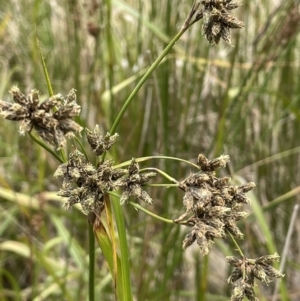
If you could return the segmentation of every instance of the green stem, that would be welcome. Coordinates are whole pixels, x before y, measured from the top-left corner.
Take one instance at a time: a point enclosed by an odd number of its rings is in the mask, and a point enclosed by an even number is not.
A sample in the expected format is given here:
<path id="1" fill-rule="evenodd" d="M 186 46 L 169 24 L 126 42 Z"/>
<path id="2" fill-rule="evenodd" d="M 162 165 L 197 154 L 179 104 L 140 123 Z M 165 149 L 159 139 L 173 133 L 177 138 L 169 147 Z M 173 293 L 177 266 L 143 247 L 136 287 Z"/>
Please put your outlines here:
<path id="1" fill-rule="evenodd" d="M 138 204 L 134 202 L 130 201 L 129 200 L 129 204 L 136 208 L 137 209 L 142 211 L 150 216 L 155 218 L 161 221 L 171 224 L 175 224 L 173 220 L 166 219 L 151 212 L 147 210 Z"/>
<path id="2" fill-rule="evenodd" d="M 230 236 L 238 251 L 243 258 L 244 256 L 244 255 L 238 244 L 232 235 L 229 231 L 227 231 L 227 235 L 228 233 L 229 235 Z"/>
<path id="3" fill-rule="evenodd" d="M 161 170 L 157 168 L 143 168 L 145 169 L 140 169 L 139 173 L 140 171 L 140 173 L 148 171 L 154 171 L 160 174 L 166 178 L 167 179 L 176 184 L 178 184 L 178 181 L 170 176 L 168 174 Z"/>
<path id="4" fill-rule="evenodd" d="M 93 229 L 93 225 L 89 224 L 88 230 L 89 234 L 89 301 L 94 301 L 95 299 L 95 238 Z"/>
<path id="5" fill-rule="evenodd" d="M 134 202 L 130 201 L 128 203 L 137 209 L 142 211 L 150 216 L 154 217 L 155 218 L 164 222 L 172 224 L 176 224 L 173 220 L 167 219 L 166 219 L 151 212 L 147 210 L 138 204 Z M 120 195 L 114 192 L 109 192 L 109 194 L 119 199 L 120 199 Z"/>
<path id="6" fill-rule="evenodd" d="M 37 47 L 38 47 L 41 60 L 43 68 L 44 74 L 46 80 L 49 96 L 50 94 L 50 97 L 54 95 L 50 79 L 47 69 L 44 57 L 43 56 L 42 52 L 37 35 L 37 32 L 36 35 L 36 39 Z"/>
<path id="7" fill-rule="evenodd" d="M 35 142 L 38 144 L 48 152 L 54 157 L 61 163 L 62 163 L 66 162 L 61 158 L 49 147 L 44 143 L 41 141 L 30 132 L 28 132 L 29 137 Z"/>
<path id="8" fill-rule="evenodd" d="M 168 53 L 174 45 L 188 28 L 182 28 L 177 34 L 170 42 L 158 57 L 149 68 L 147 72 L 146 72 L 132 92 L 127 99 L 115 120 L 110 132 L 111 136 L 115 133 L 116 129 L 120 122 L 125 112 L 133 99 L 137 93 L 151 74 L 156 68 L 162 60 Z"/>
<path id="9" fill-rule="evenodd" d="M 135 158 L 135 161 L 139 163 L 145 161 L 147 161 L 153 159 L 164 159 L 169 160 L 180 161 L 184 163 L 188 164 L 194 167 L 199 170 L 199 166 L 189 161 L 179 158 L 167 156 L 149 156 L 145 157 Z M 129 166 L 132 162 L 132 160 L 128 160 L 120 164 L 113 166 L 114 169 L 121 168 L 127 166 Z"/>
<path id="10" fill-rule="evenodd" d="M 87 161 L 89 161 L 88 156 L 83 145 L 80 140 L 79 140 L 77 136 L 74 136 L 74 138 L 76 142 L 79 146 Z"/>
<path id="11" fill-rule="evenodd" d="M 126 235 L 126 231 L 124 217 L 119 200 L 114 200 L 111 202 L 113 208 L 118 232 L 120 247 L 121 255 L 120 253 L 121 271 L 122 275 L 123 301 L 132 301 L 131 283 L 130 278 L 130 271 L 129 254 Z M 109 193 L 112 195 L 112 199 L 117 195 Z"/>
<path id="12" fill-rule="evenodd" d="M 174 184 L 162 183 L 158 184 L 152 183 L 154 184 L 145 184 L 145 186 L 150 187 L 166 187 L 164 188 L 177 187 L 178 189 L 178 184 Z"/>
<path id="13" fill-rule="evenodd" d="M 153 63 L 138 83 L 125 102 L 114 122 L 110 131 L 111 136 L 115 133 L 118 126 L 124 114 L 129 106 L 131 102 L 145 82 L 163 59 L 168 53 L 183 34 L 189 27 L 184 25 L 181 29 L 171 41 Z M 102 156 L 101 161 L 105 160 L 106 153 L 105 152 Z"/>

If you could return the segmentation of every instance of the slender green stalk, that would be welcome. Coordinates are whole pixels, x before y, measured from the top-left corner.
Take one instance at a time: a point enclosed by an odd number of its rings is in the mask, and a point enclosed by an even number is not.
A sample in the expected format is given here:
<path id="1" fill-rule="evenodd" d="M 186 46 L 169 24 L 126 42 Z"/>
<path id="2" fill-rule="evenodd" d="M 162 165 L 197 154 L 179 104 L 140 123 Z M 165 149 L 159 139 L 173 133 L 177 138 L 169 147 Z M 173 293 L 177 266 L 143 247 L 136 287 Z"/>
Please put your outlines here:
<path id="1" fill-rule="evenodd" d="M 151 212 L 147 210 L 143 207 L 136 203 L 131 201 L 129 201 L 129 204 L 136 208 L 137 209 L 142 211 L 150 216 L 155 218 L 166 223 L 173 224 L 175 224 L 173 220 L 167 219 L 164 218 Z"/>
<path id="2" fill-rule="evenodd" d="M 148 70 L 141 79 L 131 93 L 125 102 L 114 122 L 110 131 L 111 136 L 115 133 L 118 126 L 124 114 L 132 101 L 140 89 L 152 73 L 163 59 L 169 52 L 175 44 L 189 27 L 187 26 L 183 26 L 179 32 L 176 35 L 170 42 L 158 57 L 149 68 Z M 104 161 L 106 154 L 105 152 L 102 156 L 102 161 Z"/>
<path id="3" fill-rule="evenodd" d="M 88 158 L 87 154 L 83 145 L 80 140 L 79 140 L 77 136 L 74 136 L 74 138 L 76 142 L 79 146 L 86 159 L 89 161 Z"/>
<path id="4" fill-rule="evenodd" d="M 114 134 L 124 114 L 131 102 L 145 82 L 163 59 L 168 53 L 183 34 L 188 28 L 189 27 L 183 27 L 176 35 L 166 47 L 158 57 L 149 68 L 147 72 L 145 74 L 141 79 L 127 99 L 115 120 L 110 132 L 111 135 Z"/>
<path id="5" fill-rule="evenodd" d="M 209 267 L 208 269 L 209 263 L 209 256 L 204 256 L 201 266 L 199 283 L 200 289 L 198 293 L 198 300 L 201 301 L 205 301 L 206 299 L 206 293 L 208 290 L 208 275 Z M 198 262 L 198 259 L 195 261 Z"/>
<path id="6" fill-rule="evenodd" d="M 131 285 L 130 276 L 130 271 L 129 254 L 126 235 L 126 231 L 124 218 L 119 200 L 119 199 L 112 201 L 112 206 L 114 211 L 117 228 L 119 237 L 120 249 L 121 252 L 120 257 L 121 266 L 122 280 L 122 284 L 123 300 L 126 301 L 132 301 Z M 114 196 L 110 197 L 114 198 Z"/>
<path id="7" fill-rule="evenodd" d="M 176 224 L 173 220 L 167 219 L 166 219 L 151 212 L 146 209 L 138 204 L 134 202 L 130 201 L 128 203 L 137 209 L 142 211 L 150 216 L 154 217 L 155 218 L 164 222 L 172 224 Z M 120 195 L 116 193 L 112 192 L 109 192 L 109 194 L 119 199 L 120 197 Z"/>
<path id="8" fill-rule="evenodd" d="M 42 62 L 43 70 L 47 85 L 49 96 L 51 97 L 54 95 L 50 79 L 49 75 L 43 54 L 40 46 L 39 41 L 36 34 L 36 41 L 40 56 L 41 62 Z M 60 150 L 61 156 L 64 162 L 66 162 L 66 156 L 63 149 Z M 40 143 L 39 145 L 41 145 Z"/>
<path id="9" fill-rule="evenodd" d="M 36 39 L 37 47 L 38 47 L 41 60 L 43 68 L 44 74 L 46 81 L 48 89 L 48 92 L 50 96 L 52 96 L 54 95 L 50 79 L 47 69 L 46 65 L 42 52 L 37 36 L 36 35 Z"/>
<path id="10" fill-rule="evenodd" d="M 95 237 L 93 229 L 93 227 L 90 223 L 88 227 L 89 237 L 89 301 L 94 301 L 95 299 Z"/>
<path id="11" fill-rule="evenodd" d="M 117 289 L 121 286 L 122 282 L 117 282 L 117 277 L 119 269 L 118 267 L 117 258 L 116 241 L 116 237 L 114 227 L 113 217 L 111 204 L 109 195 L 105 194 L 103 197 L 103 199 L 105 203 L 104 208 L 105 206 L 105 212 L 108 230 L 111 238 L 112 253 L 113 261 L 113 267 L 114 265 L 112 276 L 113 276 L 114 288 L 115 294 L 117 294 Z M 123 290 L 123 286 L 121 289 Z M 122 290 L 122 295 L 123 293 L 123 291 Z"/>
<path id="12" fill-rule="evenodd" d="M 167 156 L 149 156 L 145 157 L 135 158 L 135 161 L 139 163 L 140 162 L 149 161 L 147 160 L 156 159 L 164 159 L 169 160 L 180 161 L 187 164 L 192 166 L 199 170 L 199 166 L 189 161 L 179 158 Z M 123 167 L 128 166 L 131 164 L 132 160 L 128 160 L 128 161 L 123 162 L 120 164 L 113 166 L 114 169 L 118 168 L 122 168 Z"/>
<path id="13" fill-rule="evenodd" d="M 177 184 L 178 182 L 177 180 L 173 178 L 163 171 L 157 168 L 143 168 L 145 169 L 141 169 L 140 172 L 140 173 L 148 171 L 154 171 L 160 174 L 172 182 Z"/>
<path id="14" fill-rule="evenodd" d="M 112 5 L 111 0 L 106 0 L 106 5 L 107 9 L 106 16 L 107 20 L 106 29 L 106 39 L 108 58 L 107 64 L 108 66 L 108 81 L 109 85 L 110 101 L 109 115 L 108 118 L 109 124 L 111 124 L 111 120 L 114 101 L 113 100 L 114 96 L 113 92 L 114 80 L 114 60 L 115 62 L 114 55 L 114 50 L 115 48 L 113 44 L 112 34 L 111 27 L 111 19 L 112 11 L 111 7 Z"/>
<path id="15" fill-rule="evenodd" d="M 29 136 L 32 140 L 38 144 L 57 159 L 60 163 L 64 163 L 65 162 L 64 159 L 60 158 L 53 150 L 40 140 L 36 137 L 30 132 L 29 131 Z"/>
<path id="16" fill-rule="evenodd" d="M 178 184 L 174 184 L 162 183 L 157 184 L 153 183 L 155 184 L 145 184 L 145 186 L 150 187 L 163 187 L 167 188 L 174 187 L 178 187 Z"/>
<path id="17" fill-rule="evenodd" d="M 238 244 L 232 235 L 228 230 L 227 233 L 231 238 L 237 249 L 241 256 L 244 257 L 244 255 Z"/>

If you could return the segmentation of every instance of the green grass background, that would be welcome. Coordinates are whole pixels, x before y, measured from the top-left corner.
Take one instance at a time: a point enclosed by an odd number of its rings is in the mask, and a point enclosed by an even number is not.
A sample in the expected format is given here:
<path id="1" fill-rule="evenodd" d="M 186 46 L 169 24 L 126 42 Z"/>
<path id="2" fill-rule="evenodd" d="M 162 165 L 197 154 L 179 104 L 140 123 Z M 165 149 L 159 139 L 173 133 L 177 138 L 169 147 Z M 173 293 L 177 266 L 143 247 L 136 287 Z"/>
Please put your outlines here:
<path id="1" fill-rule="evenodd" d="M 211 158 L 224 154 L 231 155 L 229 167 L 221 173 L 230 176 L 236 184 L 254 180 L 257 186 L 251 195 L 253 206 L 246 209 L 254 213 L 240 225 L 246 237 L 240 244 L 245 254 L 251 258 L 276 252 L 282 253 L 294 206 L 299 201 L 300 129 L 300 62 L 299 41 L 300 15 L 298 1 L 244 1 L 244 5 L 235 12 L 236 17 L 245 22 L 245 30 L 233 31 L 232 47 L 221 41 L 218 46 L 210 46 L 202 36 L 200 21 L 187 31 L 141 89 L 117 129 L 120 136 L 109 156 L 117 163 L 136 157 L 162 154 L 194 161 L 200 152 Z M 192 1 L 166 0 L 106 0 L 100 1 L 54 0 L 0 1 L 0 97 L 7 102 L 10 98 L 8 91 L 14 84 L 28 94 L 32 88 L 39 89 L 42 100 L 47 98 L 47 87 L 36 42 L 36 34 L 43 52 L 54 92 L 66 94 L 74 87 L 77 91 L 78 101 L 82 107 L 79 123 L 90 128 L 98 124 L 105 134 L 109 130 L 122 105 L 145 70 L 179 30 L 189 11 Z M 0 121 L 0 300 L 88 300 L 88 241 L 86 217 L 77 210 L 65 211 L 61 206 L 63 201 L 55 195 L 62 183 L 52 177 L 58 163 L 27 137 L 19 136 L 17 124 L 4 120 Z M 224 259 L 224 255 L 237 255 L 232 244 L 226 241 L 217 241 L 208 257 L 203 260 L 196 245 L 183 252 L 181 246 L 187 229 L 165 224 L 149 217 L 128 205 L 123 207 L 127 227 L 131 262 L 132 289 L 136 300 L 229 300 L 230 290 L 226 280 L 230 271 Z M 300 300 L 300 224 L 298 219 L 293 227 L 292 239 L 289 243 L 283 285 L 278 292 L 278 300 Z M 183 212 L 182 193 L 176 189 L 156 188 L 147 189 L 154 200 L 153 205 L 145 205 L 148 210 L 173 220 Z M 101 252 L 96 250 L 96 300 L 115 300 L 112 280 Z M 141 167 L 159 167 L 175 178 L 182 179 L 191 172 L 189 167 L 173 161 L 152 161 L 144 162 Z M 270 300 L 274 289 L 273 283 L 267 287 L 256 287 L 260 300 Z M 69 141 L 69 151 L 75 141 Z"/>

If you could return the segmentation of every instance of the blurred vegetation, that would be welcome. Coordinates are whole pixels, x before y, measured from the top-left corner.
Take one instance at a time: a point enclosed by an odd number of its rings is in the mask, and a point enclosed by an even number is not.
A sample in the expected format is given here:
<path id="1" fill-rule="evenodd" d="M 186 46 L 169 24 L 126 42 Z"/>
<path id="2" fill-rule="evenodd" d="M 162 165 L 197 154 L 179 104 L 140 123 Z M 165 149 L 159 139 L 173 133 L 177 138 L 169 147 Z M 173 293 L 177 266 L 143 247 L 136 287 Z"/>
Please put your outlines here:
<path id="1" fill-rule="evenodd" d="M 230 155 L 231 161 L 227 172 L 235 182 L 254 181 L 257 186 L 252 195 L 253 213 L 241 226 L 246 237 L 240 244 L 248 257 L 253 258 L 274 252 L 282 253 L 294 205 L 299 202 L 300 156 L 300 37 L 299 33 L 300 23 L 299 1 L 243 1 L 244 5 L 238 9 L 238 17 L 245 22 L 245 30 L 235 31 L 232 38 L 233 48 L 223 42 L 216 46 L 210 46 L 202 36 L 200 21 L 188 30 L 142 88 L 122 120 L 117 132 L 121 136 L 110 154 L 117 163 L 136 157 L 160 154 L 194 160 L 200 152 L 211 158 L 224 153 Z M 83 106 L 79 123 L 93 129 L 97 123 L 104 133 L 108 131 L 124 102 L 145 70 L 179 30 L 189 11 L 192 1 L 166 0 L 157 1 L 127 0 L 64 0 L 60 1 L 38 0 L 0 0 L 0 98 L 8 102 L 11 85 L 17 85 L 25 94 L 35 87 L 46 99 L 47 88 L 36 42 L 37 35 L 44 55 L 54 92 L 66 94 L 73 88 L 77 89 L 78 102 Z M 0 119 L 0 300 L 87 300 L 88 280 L 88 241 L 86 216 L 75 209 L 67 212 L 61 207 L 63 201 L 56 195 L 61 183 L 52 176 L 58 165 L 53 158 L 27 137 L 19 136 L 17 124 Z M 217 241 L 208 257 L 202 258 L 196 246 L 183 252 L 181 246 L 186 229 L 156 221 L 130 206 L 124 206 L 129 241 L 133 292 L 137 300 L 228 300 L 230 289 L 226 281 L 229 271 L 223 255 L 233 255 L 234 247 L 223 241 Z M 283 284 L 277 300 L 300 300 L 300 224 L 298 218 L 289 244 Z M 147 189 L 154 200 L 153 206 L 147 205 L 149 210 L 171 219 L 177 217 L 182 208 L 182 194 L 173 188 L 156 188 Z M 100 250 L 96 251 L 96 294 L 99 300 L 115 300 L 112 280 Z M 191 171 L 181 164 L 161 160 L 148 163 L 162 168 L 179 180 Z M 260 300 L 269 300 L 274 290 L 274 283 L 266 288 L 256 288 Z M 75 143 L 70 141 L 68 149 Z"/>

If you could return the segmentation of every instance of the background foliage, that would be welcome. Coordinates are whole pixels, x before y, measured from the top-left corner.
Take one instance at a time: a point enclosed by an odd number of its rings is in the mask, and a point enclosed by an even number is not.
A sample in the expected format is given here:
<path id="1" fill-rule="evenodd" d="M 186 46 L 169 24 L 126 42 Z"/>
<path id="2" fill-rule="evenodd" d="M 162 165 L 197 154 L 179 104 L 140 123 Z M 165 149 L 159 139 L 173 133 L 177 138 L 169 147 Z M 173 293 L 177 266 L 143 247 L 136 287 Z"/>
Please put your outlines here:
<path id="1" fill-rule="evenodd" d="M 230 155 L 231 161 L 227 170 L 235 182 L 254 181 L 257 187 L 251 196 L 253 214 L 241 225 L 246 239 L 240 244 L 249 258 L 277 252 L 282 253 L 294 205 L 299 202 L 300 126 L 300 71 L 299 42 L 300 14 L 298 1 L 246 1 L 238 11 L 238 19 L 245 21 L 245 30 L 234 32 L 233 39 L 234 48 L 222 42 L 217 46 L 210 46 L 201 35 L 201 24 L 197 23 L 185 34 L 143 87 L 125 115 L 117 131 L 120 136 L 110 155 L 117 163 L 135 157 L 160 154 L 194 160 L 200 152 L 211 158 L 224 153 Z M 152 62 L 181 27 L 193 1 L 165 0 L 158 1 L 126 0 L 80 1 L 0 0 L 0 96 L 7 101 L 10 97 L 8 91 L 15 84 L 25 93 L 36 87 L 46 99 L 47 90 L 36 42 L 38 36 L 55 93 L 67 94 L 72 87 L 77 90 L 78 102 L 82 105 L 81 124 L 90 128 L 98 124 L 104 133 L 108 131 L 121 106 L 146 68 Z M 66 211 L 60 207 L 63 201 L 55 195 L 61 183 L 52 177 L 58 163 L 26 137 L 18 136 L 17 125 L 0 119 L 0 300 L 86 300 L 88 275 L 88 242 L 86 217 L 76 209 Z M 218 240 L 208 258 L 202 259 L 196 246 L 182 252 L 181 245 L 186 229 L 154 220 L 129 206 L 123 208 L 128 228 L 133 292 L 138 300 L 228 300 L 229 288 L 226 281 L 229 271 L 223 255 L 233 255 L 234 247 Z M 300 276 L 300 221 L 295 224 L 287 256 L 284 285 L 279 292 L 278 300 L 298 300 Z M 155 203 L 147 209 L 171 219 L 178 217 L 182 209 L 182 193 L 172 188 L 157 188 L 148 189 Z M 101 254 L 98 249 L 96 271 L 96 294 L 103 300 L 114 300 L 112 280 Z M 179 180 L 191 172 L 185 165 L 156 160 L 150 164 L 160 167 Z M 266 289 L 257 288 L 261 300 L 267 300 L 275 288 L 272 284 Z"/>

